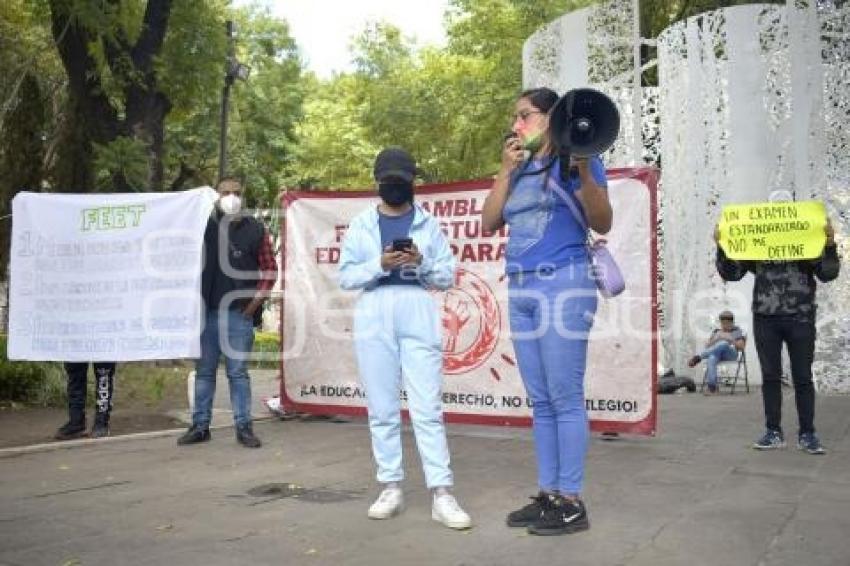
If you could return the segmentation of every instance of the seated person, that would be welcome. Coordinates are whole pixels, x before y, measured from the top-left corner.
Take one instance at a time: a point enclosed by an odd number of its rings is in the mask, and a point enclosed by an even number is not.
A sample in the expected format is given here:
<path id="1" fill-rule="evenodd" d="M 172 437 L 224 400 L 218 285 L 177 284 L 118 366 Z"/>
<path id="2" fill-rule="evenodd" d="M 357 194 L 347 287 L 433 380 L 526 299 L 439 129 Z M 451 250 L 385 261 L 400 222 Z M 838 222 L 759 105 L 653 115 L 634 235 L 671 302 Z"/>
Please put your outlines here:
<path id="1" fill-rule="evenodd" d="M 736 361 L 740 351 L 744 350 L 746 343 L 746 335 L 742 329 L 734 324 L 734 316 L 731 311 L 725 310 L 719 314 L 720 328 L 714 329 L 706 345 L 706 349 L 702 352 L 693 356 L 688 362 L 688 366 L 693 368 L 703 360 L 707 360 L 706 380 L 708 393 L 715 393 L 717 389 L 717 363 L 725 361 Z"/>

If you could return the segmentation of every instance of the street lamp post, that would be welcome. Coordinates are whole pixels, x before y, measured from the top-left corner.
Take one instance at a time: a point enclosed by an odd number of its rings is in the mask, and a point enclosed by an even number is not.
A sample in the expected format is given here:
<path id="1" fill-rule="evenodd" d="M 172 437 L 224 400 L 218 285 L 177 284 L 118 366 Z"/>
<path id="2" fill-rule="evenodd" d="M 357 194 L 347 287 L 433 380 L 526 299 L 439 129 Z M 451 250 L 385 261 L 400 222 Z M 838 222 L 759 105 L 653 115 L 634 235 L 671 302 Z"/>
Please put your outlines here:
<path id="1" fill-rule="evenodd" d="M 226 23 L 226 31 L 228 43 L 228 51 L 225 68 L 224 85 L 222 91 L 222 97 L 220 123 L 219 169 L 218 179 L 220 180 L 226 176 L 227 168 L 227 135 L 230 94 L 231 88 L 236 79 L 246 81 L 250 73 L 250 67 L 239 62 L 235 57 L 234 38 L 234 24 L 229 19 Z"/>

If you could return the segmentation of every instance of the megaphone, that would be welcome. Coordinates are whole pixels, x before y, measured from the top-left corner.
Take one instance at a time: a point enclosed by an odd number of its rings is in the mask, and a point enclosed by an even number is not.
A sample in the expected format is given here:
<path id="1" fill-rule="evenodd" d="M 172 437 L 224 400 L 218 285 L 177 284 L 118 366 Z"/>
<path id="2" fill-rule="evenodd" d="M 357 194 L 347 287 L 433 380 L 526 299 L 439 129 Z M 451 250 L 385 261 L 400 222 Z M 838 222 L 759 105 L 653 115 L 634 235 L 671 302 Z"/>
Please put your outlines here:
<path id="1" fill-rule="evenodd" d="M 619 133 L 620 117 L 616 106 L 610 98 L 601 92 L 588 88 L 579 88 L 568 91 L 557 101 L 550 114 L 549 124 L 552 141 L 564 167 L 569 167 L 569 156 L 588 157 L 603 153 L 613 145 Z"/>

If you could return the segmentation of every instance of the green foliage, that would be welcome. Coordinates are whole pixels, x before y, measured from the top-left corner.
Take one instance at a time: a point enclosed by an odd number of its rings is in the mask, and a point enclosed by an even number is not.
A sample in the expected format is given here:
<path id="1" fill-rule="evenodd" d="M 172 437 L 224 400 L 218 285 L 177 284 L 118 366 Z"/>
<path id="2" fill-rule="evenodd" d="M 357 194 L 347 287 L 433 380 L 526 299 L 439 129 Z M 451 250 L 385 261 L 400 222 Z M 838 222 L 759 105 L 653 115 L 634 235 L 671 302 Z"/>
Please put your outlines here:
<path id="1" fill-rule="evenodd" d="M 454 0 L 447 15 L 449 46 L 444 49 L 419 49 L 390 24 L 372 23 L 353 41 L 355 71 L 318 84 L 304 104 L 304 115 L 295 130 L 300 144 L 294 155 L 296 163 L 287 185 L 297 187 L 336 188 L 371 187 L 371 166 L 376 152 L 388 145 L 400 145 L 411 151 L 420 163 L 426 182 L 444 182 L 481 177 L 494 173 L 498 164 L 499 144 L 508 123 L 511 105 L 521 89 L 522 42 L 537 28 L 569 9 L 586 5 L 589 1 L 545 0 L 533 3 L 516 0 Z"/>
<path id="2" fill-rule="evenodd" d="M 641 35 L 646 38 L 656 38 L 665 29 L 674 23 L 703 13 L 725 7 L 747 4 L 752 4 L 752 0 L 641 0 L 640 25 Z M 658 69 L 654 68 L 644 73 L 643 84 L 653 86 L 658 84 Z M 654 48 L 645 49 L 643 56 L 646 61 L 657 56 Z M 787 0 L 762 0 L 761 3 L 770 4 L 785 4 Z"/>
<path id="3" fill-rule="evenodd" d="M 287 167 L 291 164 L 290 154 L 294 145 L 294 125 L 301 112 L 303 90 L 299 83 L 302 64 L 287 24 L 271 16 L 267 9 L 249 7 L 237 11 L 235 20 L 238 40 L 237 58 L 251 67 L 251 73 L 247 82 L 237 82 L 234 86 L 231 126 L 229 140 L 229 171 L 245 180 L 247 201 L 250 206 L 271 208 L 275 206 Z"/>
<path id="4" fill-rule="evenodd" d="M 137 138 L 119 137 L 107 144 L 94 144 L 95 155 L 94 166 L 97 177 L 97 189 L 109 192 L 112 188 L 112 177 L 116 172 L 121 173 L 129 186 L 133 189 L 139 191 L 146 190 L 147 185 L 148 167 L 147 149 L 144 143 Z"/>
<path id="5" fill-rule="evenodd" d="M 567 12 L 590 5 L 592 0 L 451 0 L 445 18 L 448 43 L 445 48 L 420 48 L 393 26 L 383 22 L 371 22 L 352 41 L 353 71 L 322 80 L 301 71 L 303 66 L 287 23 L 272 16 L 268 8 L 254 5 L 234 9 L 230 0 L 204 0 L 195 2 L 173 2 L 164 43 L 154 62 L 157 88 L 169 99 L 163 156 L 166 190 L 215 183 L 218 169 L 219 121 L 224 62 L 228 52 L 224 21 L 236 21 L 236 57 L 252 68 L 249 80 L 233 84 L 229 128 L 229 172 L 245 179 L 248 206 L 275 208 L 279 188 L 360 188 L 372 186 L 371 167 L 374 156 L 384 145 L 402 145 L 413 151 L 425 173 L 425 182 L 445 182 L 491 175 L 497 168 L 499 141 L 507 127 L 512 104 L 521 87 L 521 54 L 524 41 L 539 27 Z M 147 0 L 108 2 L 88 0 L 6 0 L 0 4 L 0 72 L 10 80 L 0 82 L 0 134 L 23 72 L 28 69 L 37 80 L 47 114 L 38 128 L 46 143 L 44 179 L 53 179 L 60 164 L 55 160 L 58 125 L 67 124 L 83 133 L 85 126 L 70 116 L 65 103 L 67 81 L 51 35 L 50 5 L 72 15 L 72 22 L 91 31 L 88 51 L 94 57 L 99 82 L 120 116 L 124 109 L 124 89 L 140 79 L 126 52 L 109 64 L 108 51 L 137 40 Z M 142 136 L 141 143 L 125 137 L 99 145 L 93 153 L 98 188 L 109 188 L 115 176 L 123 174 L 132 188 L 143 188 L 151 170 L 149 141 Z M 652 38 L 674 21 L 722 6 L 741 4 L 744 0 L 642 0 L 641 5 L 642 35 Z M 0 135 L 0 156 L 12 141 Z M 651 70 L 644 79 L 654 81 Z"/>
<path id="6" fill-rule="evenodd" d="M 164 93 L 172 104 L 168 121 L 179 122 L 201 109 L 205 110 L 218 104 L 222 82 L 222 77 L 227 47 L 224 30 L 227 13 L 226 0 L 206 0 L 202 2 L 175 2 L 169 20 L 169 27 L 161 53 L 156 62 L 157 73 Z"/>
<path id="7" fill-rule="evenodd" d="M 174 5 L 171 21 L 161 54 L 157 61 L 157 69 L 162 81 L 162 88 L 173 105 L 166 122 L 164 161 L 167 188 L 181 175 L 181 167 L 190 170 L 192 174 L 174 189 L 180 189 L 215 183 L 217 170 L 219 112 L 224 64 L 227 50 L 225 23 L 228 13 L 221 0 L 204 2 L 179 2 Z"/>
<path id="8" fill-rule="evenodd" d="M 640 24 L 642 35 L 648 38 L 655 38 L 667 27 L 674 23 L 705 12 L 727 7 L 754 3 L 749 0 L 641 0 Z M 785 4 L 786 0 L 760 0 L 759 3 L 772 4 Z"/>
<path id="9" fill-rule="evenodd" d="M 359 74 L 374 79 L 379 79 L 388 75 L 401 63 L 409 62 L 413 56 L 414 50 L 409 40 L 405 39 L 398 28 L 390 24 L 379 22 L 372 22 L 354 39 L 351 45 L 354 53 L 353 62 Z"/>
<path id="10" fill-rule="evenodd" d="M 252 365 L 256 368 L 270 369 L 278 367 L 280 360 L 280 353 L 281 345 L 279 333 L 265 332 L 256 332 L 254 341 L 253 352 L 255 361 Z"/>
<path id="11" fill-rule="evenodd" d="M 236 32 L 236 57 L 252 69 L 247 82 L 238 81 L 232 86 L 228 136 L 228 173 L 245 179 L 247 206 L 258 207 L 273 207 L 287 170 L 291 163 L 290 153 L 294 144 L 294 125 L 301 112 L 302 89 L 300 85 L 301 63 L 287 24 L 271 16 L 267 10 L 252 6 L 233 11 L 223 8 L 223 2 L 217 0 L 207 5 L 207 11 L 198 16 L 193 3 L 185 3 L 172 14 L 176 19 L 201 17 L 204 22 L 181 26 L 175 24 L 166 41 L 161 59 L 166 90 L 175 105 L 166 124 L 166 167 L 168 180 L 177 178 L 182 168 L 190 170 L 192 179 L 179 188 L 204 184 L 214 185 L 218 172 L 219 125 L 223 71 L 227 50 L 224 21 L 230 17 L 234 20 Z"/>
<path id="12" fill-rule="evenodd" d="M 293 149 L 293 166 L 290 174 L 284 178 L 284 185 L 291 188 L 354 188 L 368 186 L 371 182 L 371 166 L 378 149 L 369 139 L 369 133 L 360 120 L 358 109 L 359 83 L 354 77 L 343 76 L 323 86 L 312 77 L 306 80 L 307 88 L 312 94 L 304 100 L 303 118 L 295 127 L 295 133 L 298 143 Z"/>
<path id="13" fill-rule="evenodd" d="M 0 335 L 0 402 L 14 402 L 45 406 L 61 406 L 66 402 L 65 383 L 63 371 L 61 364 L 44 362 L 31 362 L 9 361 L 6 356 L 7 347 L 6 336 Z"/>

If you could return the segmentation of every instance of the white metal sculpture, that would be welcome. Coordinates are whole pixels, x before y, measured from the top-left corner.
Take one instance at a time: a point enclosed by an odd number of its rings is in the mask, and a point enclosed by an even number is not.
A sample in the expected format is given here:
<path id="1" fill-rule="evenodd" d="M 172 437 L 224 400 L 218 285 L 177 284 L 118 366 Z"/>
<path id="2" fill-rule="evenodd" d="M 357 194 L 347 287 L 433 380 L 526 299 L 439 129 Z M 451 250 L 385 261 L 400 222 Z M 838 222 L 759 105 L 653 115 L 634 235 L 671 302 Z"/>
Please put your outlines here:
<path id="1" fill-rule="evenodd" d="M 657 157 L 654 144 L 643 141 L 657 138 L 657 124 L 645 118 L 654 114 L 655 100 L 655 89 L 641 89 L 640 38 L 636 28 L 637 0 L 612 0 L 594 6 L 566 14 L 540 29 L 526 41 L 523 51 L 523 84 L 525 88 L 546 86 L 562 93 L 572 88 L 591 86 L 604 92 L 616 102 L 621 112 L 621 132 L 619 140 L 606 155 L 606 162 L 621 165 L 653 163 Z"/>
<path id="2" fill-rule="evenodd" d="M 712 232 L 722 206 L 729 203 L 764 201 L 781 192 L 799 199 L 820 199 L 826 203 L 840 242 L 846 247 L 850 218 L 850 8 L 838 8 L 831 2 L 808 3 L 789 0 L 787 5 L 750 4 L 709 12 L 669 26 L 657 39 L 659 79 L 658 89 L 639 88 L 640 73 L 655 62 L 641 64 L 636 49 L 642 44 L 654 43 L 637 35 L 637 0 L 612 0 L 604 4 L 565 15 L 531 36 L 524 48 L 524 87 L 547 85 L 561 92 L 579 86 L 593 85 L 613 97 L 623 113 L 621 140 L 606 157 L 609 165 L 620 166 L 653 163 L 662 167 L 661 217 L 662 221 L 662 349 L 665 367 L 683 369 L 685 360 L 704 340 L 718 311 L 725 307 L 733 309 L 749 328 L 751 282 L 724 285 L 715 271 Z M 850 365 L 850 279 L 847 252 L 840 279 L 819 289 L 818 349 L 814 374 L 819 389 L 850 392 L 850 379 L 844 370 Z M 756 383 L 760 378 L 754 349 L 749 357 Z"/>

